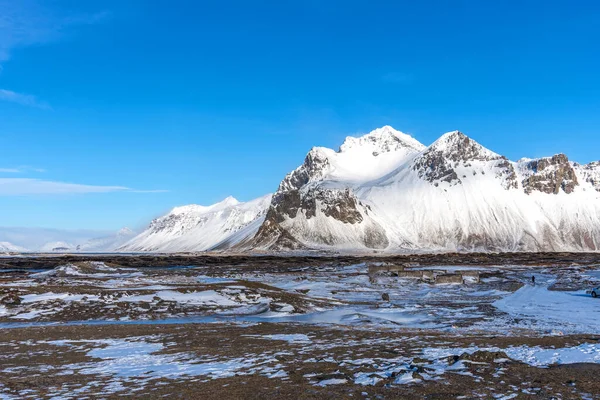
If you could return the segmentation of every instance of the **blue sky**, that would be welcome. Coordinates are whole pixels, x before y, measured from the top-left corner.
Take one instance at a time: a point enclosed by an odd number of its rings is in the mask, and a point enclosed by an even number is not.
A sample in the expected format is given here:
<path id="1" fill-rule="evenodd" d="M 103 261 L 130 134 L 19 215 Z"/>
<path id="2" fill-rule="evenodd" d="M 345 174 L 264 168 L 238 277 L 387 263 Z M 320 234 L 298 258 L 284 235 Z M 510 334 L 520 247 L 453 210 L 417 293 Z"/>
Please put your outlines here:
<path id="1" fill-rule="evenodd" d="M 245 201 L 275 190 L 284 175 L 301 163 L 307 151 L 315 145 L 337 148 L 345 138 L 389 124 L 428 145 L 446 131 L 458 129 L 497 152 L 514 159 L 566 152 L 574 161 L 585 162 L 600 159 L 600 52 L 600 4 L 595 1 L 261 1 L 106 0 L 101 2 L 69 1 L 0 0 L 0 226 L 113 229 L 128 225 L 137 228 L 176 205 L 193 203 L 210 204 L 230 195 Z"/>

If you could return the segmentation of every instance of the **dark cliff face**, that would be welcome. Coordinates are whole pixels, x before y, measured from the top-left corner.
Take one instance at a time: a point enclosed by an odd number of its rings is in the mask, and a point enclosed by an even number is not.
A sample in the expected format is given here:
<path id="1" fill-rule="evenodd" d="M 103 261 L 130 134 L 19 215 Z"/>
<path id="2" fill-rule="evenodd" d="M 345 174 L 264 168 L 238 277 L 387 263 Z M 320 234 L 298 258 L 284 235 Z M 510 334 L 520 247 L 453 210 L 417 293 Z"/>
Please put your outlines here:
<path id="1" fill-rule="evenodd" d="M 314 218 L 319 212 L 325 216 L 349 225 L 359 224 L 365 220 L 360 210 L 367 214 L 369 208 L 361 203 L 355 196 L 350 189 L 329 189 L 316 186 L 305 191 L 293 190 L 277 193 L 274 197 L 264 222 L 254 239 L 257 246 L 267 246 L 272 249 L 286 248 L 291 249 L 299 249 L 305 247 L 281 225 L 284 221 L 298 217 L 300 213 L 307 220 Z M 388 246 L 389 242 L 383 231 L 379 226 L 367 231 L 363 239 L 363 244 L 370 248 L 384 248 Z M 312 235 L 318 238 L 324 244 L 331 244 L 335 243 L 335 238 L 317 232 Z"/>
<path id="2" fill-rule="evenodd" d="M 531 170 L 532 174 L 523 180 L 522 183 L 525 193 L 530 194 L 535 191 L 542 192 L 548 194 L 557 194 L 562 190 L 568 194 L 572 193 L 579 184 L 577 176 L 573 167 L 565 154 L 559 154 L 549 158 L 544 158 L 530 161 L 526 167 Z"/>
<path id="3" fill-rule="evenodd" d="M 497 178 L 501 179 L 505 189 L 518 188 L 517 175 L 511 162 L 505 157 L 492 154 L 476 142 L 460 132 L 454 132 L 446 137 L 442 143 L 434 145 L 424 152 L 413 164 L 413 170 L 418 172 L 419 177 L 437 186 L 442 182 L 447 182 L 452 186 L 462 184 L 462 179 L 467 179 L 468 175 L 460 176 L 455 169 L 461 167 L 466 168 L 473 167 L 472 163 L 478 161 L 491 162 Z M 473 168 L 472 176 L 483 172 Z"/>
<path id="4" fill-rule="evenodd" d="M 322 177 L 330 165 L 329 161 L 326 156 L 316 149 L 312 149 L 307 155 L 302 165 L 298 168 L 286 176 L 279 186 L 277 193 L 293 190 L 296 190 L 301 188 L 312 180 L 317 180 Z"/>

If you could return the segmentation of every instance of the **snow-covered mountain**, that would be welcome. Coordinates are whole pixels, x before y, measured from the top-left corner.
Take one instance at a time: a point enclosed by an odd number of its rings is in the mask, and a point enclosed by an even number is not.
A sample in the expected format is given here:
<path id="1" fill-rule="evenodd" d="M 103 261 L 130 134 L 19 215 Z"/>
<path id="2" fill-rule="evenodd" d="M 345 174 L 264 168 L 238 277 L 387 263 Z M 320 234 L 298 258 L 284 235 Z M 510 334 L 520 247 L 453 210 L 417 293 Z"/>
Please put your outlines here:
<path id="1" fill-rule="evenodd" d="M 267 195 L 245 203 L 239 202 L 231 196 L 211 206 L 189 205 L 175 208 L 166 215 L 152 221 L 148 228 L 122 246 L 117 249 L 122 252 L 139 252 L 143 251 L 162 252 L 184 252 L 226 249 L 244 243 L 253 237 L 262 223 L 266 212 L 271 202 L 271 195 Z"/>
<path id="2" fill-rule="evenodd" d="M 0 242 L 0 253 L 10 253 L 14 252 L 16 253 L 25 252 L 28 250 L 24 248 L 13 244 L 9 242 L 3 241 L 4 242 Z"/>
<path id="3" fill-rule="evenodd" d="M 49 242 L 40 247 L 37 251 L 43 253 L 49 253 L 54 252 L 59 253 L 72 252 L 76 250 L 76 245 L 62 241 L 52 241 L 54 242 Z"/>
<path id="4" fill-rule="evenodd" d="M 337 152 L 330 149 L 316 147 L 309 152 L 303 164 L 284 178 L 274 196 L 265 220 L 252 244 L 258 248 L 281 249 L 326 246 L 340 248 L 386 248 L 389 244 L 385 229 L 373 216 L 368 205 L 357 198 L 354 189 L 393 172 L 414 155 L 425 149 L 423 145 L 410 136 L 386 126 L 359 138 L 348 137 Z"/>
<path id="5" fill-rule="evenodd" d="M 323 148 L 312 148 L 302 165 L 285 177 L 274 195 L 264 222 L 250 246 L 256 249 L 330 248 L 334 249 L 404 251 L 424 250 L 435 251 L 475 250 L 518 251 L 598 250 L 600 246 L 600 162 L 583 165 L 571 162 L 562 154 L 546 158 L 512 161 L 487 149 L 457 130 L 445 134 L 427 148 L 411 137 L 386 126 L 359 138 L 348 138 L 337 152 Z"/>
<path id="6" fill-rule="evenodd" d="M 75 250 L 79 252 L 111 252 L 120 247 L 133 238 L 137 234 L 129 228 L 126 227 L 121 229 L 115 234 L 91 239 L 82 244 L 76 246 Z"/>

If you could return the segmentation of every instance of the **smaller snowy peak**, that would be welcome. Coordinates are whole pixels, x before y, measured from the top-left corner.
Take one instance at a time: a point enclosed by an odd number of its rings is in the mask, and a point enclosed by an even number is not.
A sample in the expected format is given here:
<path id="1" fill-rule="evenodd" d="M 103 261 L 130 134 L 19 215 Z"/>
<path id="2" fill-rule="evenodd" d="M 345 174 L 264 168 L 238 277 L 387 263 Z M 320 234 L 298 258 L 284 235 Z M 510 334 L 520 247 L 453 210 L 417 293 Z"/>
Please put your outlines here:
<path id="1" fill-rule="evenodd" d="M 558 194 L 561 190 L 568 194 L 572 193 L 579 184 L 575 168 L 566 155 L 562 154 L 558 154 L 551 157 L 527 160 L 523 160 L 519 162 L 519 170 L 522 177 L 522 185 L 525 193 L 530 194 L 536 191 L 548 194 Z"/>
<path id="2" fill-rule="evenodd" d="M 413 163 L 413 170 L 417 172 L 419 177 L 437 186 L 442 182 L 446 182 L 452 186 L 462 184 L 464 179 L 471 179 L 487 175 L 497 178 L 505 189 L 518 188 L 518 179 L 513 164 L 506 158 L 486 148 L 460 131 L 452 131 L 443 135 L 417 157 Z"/>
<path id="3" fill-rule="evenodd" d="M 460 131 L 451 131 L 443 135 L 430 146 L 427 148 L 426 152 L 435 152 L 443 155 L 453 161 L 471 161 L 476 160 L 487 161 L 505 158 L 486 148 Z"/>
<path id="4" fill-rule="evenodd" d="M 125 227 L 114 233 L 115 234 L 94 238 L 89 240 L 76 246 L 75 250 L 79 252 L 112 252 L 136 235 L 134 231 L 127 227 Z"/>
<path id="5" fill-rule="evenodd" d="M 3 241 L 4 242 L 0 242 L 0 253 L 14 253 L 25 252 L 28 250 L 24 248 L 13 244 L 9 242 Z"/>
<path id="6" fill-rule="evenodd" d="M 340 147 L 339 153 L 361 150 L 369 151 L 375 156 L 380 154 L 394 151 L 406 148 L 416 151 L 420 151 L 424 149 L 424 145 L 409 135 L 394 129 L 390 126 L 384 126 L 384 127 L 376 129 L 367 134 L 360 137 L 347 137 L 344 142 Z"/>
<path id="7" fill-rule="evenodd" d="M 240 203 L 237 199 L 232 196 L 229 196 L 220 202 L 212 206 L 215 207 L 227 207 L 234 206 L 240 204 Z"/>
<path id="8" fill-rule="evenodd" d="M 193 205 L 177 207 L 167 214 L 152 221 L 147 229 L 118 248 L 119 251 L 164 251 L 168 252 L 187 251 L 203 251 L 213 248 L 218 245 L 222 247 L 232 246 L 254 234 L 262 221 L 271 202 L 272 195 L 267 195 L 248 202 L 239 202 L 231 196 L 211 206 L 203 206 Z"/>
<path id="9" fill-rule="evenodd" d="M 119 237 L 125 237 L 134 235 L 135 233 L 133 230 L 127 227 L 124 227 L 119 230 L 116 235 Z"/>
<path id="10" fill-rule="evenodd" d="M 194 204 L 176 207 L 171 210 L 170 214 L 174 215 L 196 213 L 204 213 L 234 206 L 241 203 L 238 200 L 231 196 L 229 196 L 221 201 L 217 203 L 213 204 L 209 206 L 205 206 Z"/>
<path id="11" fill-rule="evenodd" d="M 65 242 L 59 241 L 54 241 L 56 242 L 51 242 L 47 243 L 40 248 L 39 251 L 44 253 L 53 252 L 59 252 L 57 253 L 66 252 L 70 252 L 74 250 L 75 250 L 75 246 L 71 244 Z"/>

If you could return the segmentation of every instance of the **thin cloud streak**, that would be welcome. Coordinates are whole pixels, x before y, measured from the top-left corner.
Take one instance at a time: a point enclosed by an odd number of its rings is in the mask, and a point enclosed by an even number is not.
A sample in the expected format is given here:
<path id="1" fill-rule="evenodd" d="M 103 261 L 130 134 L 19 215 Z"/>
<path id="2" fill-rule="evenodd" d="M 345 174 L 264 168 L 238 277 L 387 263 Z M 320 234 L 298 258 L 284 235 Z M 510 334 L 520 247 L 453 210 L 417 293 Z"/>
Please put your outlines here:
<path id="1" fill-rule="evenodd" d="M 84 25 L 92 25 L 101 22 L 110 16 L 110 12 L 104 11 L 91 14 L 82 14 L 60 15 L 54 10 L 39 0 L 0 0 L 0 73 L 2 69 L 2 64 L 8 61 L 15 49 L 57 41 L 67 34 L 74 27 Z M 0 101 L 4 101 L 41 109 L 50 110 L 50 106 L 45 102 L 38 100 L 35 96 L 16 92 L 6 89 L 0 89 Z"/>
<path id="2" fill-rule="evenodd" d="M 16 48 L 51 42 L 60 39 L 70 27 L 81 25 L 91 25 L 104 21 L 110 14 L 107 10 L 91 14 L 59 15 L 53 10 L 37 0 L 0 0 L 0 45 L 0 63 L 9 60 L 12 52 Z"/>
<path id="3" fill-rule="evenodd" d="M 128 192 L 135 193 L 166 193 L 171 192 L 168 190 L 161 189 L 153 190 L 139 190 L 129 189 Z"/>
<path id="4" fill-rule="evenodd" d="M 107 193 L 121 192 L 138 193 L 154 193 L 165 192 L 162 190 L 137 190 L 122 186 L 110 186 L 88 185 L 27 178 L 0 178 L 0 196 L 16 196 L 39 195 L 53 195 L 76 194 Z"/>
<path id="5" fill-rule="evenodd" d="M 42 173 L 46 172 L 46 170 L 41 168 L 37 168 L 29 166 L 17 166 L 19 167 L 1 168 L 0 169 L 0 173 L 18 173 L 33 172 Z"/>
<path id="6" fill-rule="evenodd" d="M 47 103 L 39 101 L 36 97 L 31 95 L 19 93 L 12 91 L 4 89 L 0 89 L 0 100 L 15 103 L 26 106 L 38 108 L 48 110 L 52 109 Z"/>

